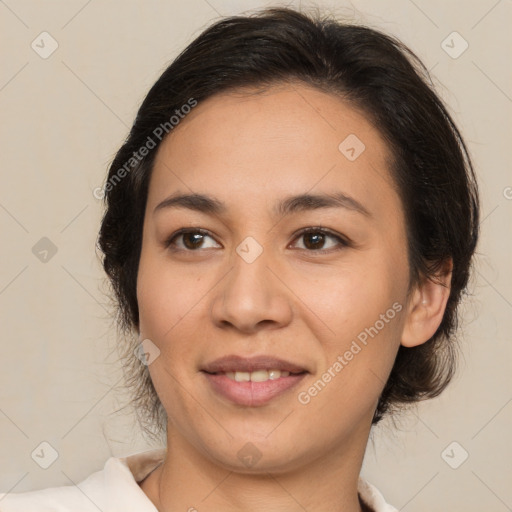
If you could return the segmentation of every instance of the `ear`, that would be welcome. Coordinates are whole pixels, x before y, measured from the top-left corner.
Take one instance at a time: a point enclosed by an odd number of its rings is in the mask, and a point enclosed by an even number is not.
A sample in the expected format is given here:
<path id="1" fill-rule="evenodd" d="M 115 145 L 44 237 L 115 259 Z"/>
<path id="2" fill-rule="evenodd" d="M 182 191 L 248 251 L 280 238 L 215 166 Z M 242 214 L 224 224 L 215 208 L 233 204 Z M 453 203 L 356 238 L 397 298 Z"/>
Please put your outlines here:
<path id="1" fill-rule="evenodd" d="M 446 306 L 451 290 L 451 281 L 453 266 L 453 261 L 450 257 L 444 264 L 438 274 L 429 279 L 423 276 L 411 294 L 407 307 L 407 315 L 404 324 L 402 335 L 401 345 L 408 347 L 414 347 L 426 342 L 432 337 L 438 328 L 442 321 Z"/>

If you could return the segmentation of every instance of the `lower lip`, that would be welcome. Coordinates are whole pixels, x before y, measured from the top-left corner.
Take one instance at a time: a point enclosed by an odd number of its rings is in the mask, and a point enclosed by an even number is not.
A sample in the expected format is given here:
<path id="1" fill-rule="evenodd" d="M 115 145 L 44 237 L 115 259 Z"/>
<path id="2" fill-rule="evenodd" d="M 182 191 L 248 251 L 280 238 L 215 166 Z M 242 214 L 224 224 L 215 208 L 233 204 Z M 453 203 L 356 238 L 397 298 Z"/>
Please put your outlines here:
<path id="1" fill-rule="evenodd" d="M 298 374 L 293 374 L 273 380 L 269 380 L 262 382 L 238 382 L 229 378 L 222 374 L 211 374 L 203 372 L 214 391 L 231 401 L 239 405 L 248 406 L 261 406 L 280 395 L 293 388 L 305 377 L 306 373 Z"/>

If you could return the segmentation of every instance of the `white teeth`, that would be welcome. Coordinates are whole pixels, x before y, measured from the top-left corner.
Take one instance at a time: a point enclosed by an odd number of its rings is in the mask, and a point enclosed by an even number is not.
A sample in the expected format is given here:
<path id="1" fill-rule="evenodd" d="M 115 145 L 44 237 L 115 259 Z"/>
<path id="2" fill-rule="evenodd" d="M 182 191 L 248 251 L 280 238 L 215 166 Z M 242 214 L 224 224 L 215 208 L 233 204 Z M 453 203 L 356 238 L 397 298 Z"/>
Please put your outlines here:
<path id="1" fill-rule="evenodd" d="M 235 372 L 235 374 L 234 376 L 236 381 L 239 382 L 246 382 L 250 381 L 250 373 L 246 372 Z"/>
<path id="2" fill-rule="evenodd" d="M 253 382 L 262 382 L 268 380 L 269 380 L 269 374 L 270 373 L 265 370 L 260 370 L 252 372 L 251 372 L 250 376 L 250 380 Z"/>
<path id="3" fill-rule="evenodd" d="M 226 372 L 225 375 L 232 380 L 239 382 L 263 382 L 269 380 L 275 380 L 281 377 L 288 377 L 291 373 L 287 371 L 273 370 L 258 370 L 251 372 Z"/>

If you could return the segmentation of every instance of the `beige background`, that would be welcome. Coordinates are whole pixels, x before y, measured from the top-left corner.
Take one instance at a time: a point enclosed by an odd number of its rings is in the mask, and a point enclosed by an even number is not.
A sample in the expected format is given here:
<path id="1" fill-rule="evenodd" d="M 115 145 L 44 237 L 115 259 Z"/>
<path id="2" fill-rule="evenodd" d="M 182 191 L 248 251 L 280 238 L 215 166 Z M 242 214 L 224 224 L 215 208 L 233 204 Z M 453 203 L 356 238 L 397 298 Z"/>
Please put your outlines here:
<path id="1" fill-rule="evenodd" d="M 95 245 L 102 207 L 91 191 L 103 183 L 107 166 L 126 135 L 142 98 L 169 61 L 207 25 L 220 17 L 270 4 L 262 1 L 207 0 L 167 1 L 76 0 L 70 1 L 0 0 L 1 67 L 0 71 L 1 153 L 0 221 L 1 230 L 0 305 L 2 352 L 0 367 L 0 491 L 21 491 L 75 483 L 101 468 L 109 455 L 121 456 L 147 448 L 128 409 L 114 412 L 125 404 L 115 352 L 115 335 Z M 398 430 L 388 421 L 372 434 L 362 474 L 382 491 L 388 501 L 403 511 L 447 510 L 471 512 L 512 510 L 510 426 L 512 417 L 511 355 L 512 279 L 510 266 L 512 213 L 511 132 L 512 93 L 510 64 L 512 1 L 339 0 L 317 4 L 334 7 L 340 16 L 386 30 L 402 39 L 425 61 L 466 138 L 479 174 L 483 202 L 482 229 L 477 272 L 471 286 L 472 296 L 466 303 L 466 320 L 461 336 L 464 355 L 457 379 L 439 399 L 423 404 L 400 421 Z M 53 445 L 59 458 L 45 471 L 30 456 L 43 440 Z M 457 59 L 448 56 L 441 43 L 455 30 L 470 46 Z M 45 60 L 30 45 L 46 30 L 60 46 Z M 56 254 L 43 263 L 31 250 L 45 236 L 58 248 Z M 443 458 L 460 462 L 464 449 L 470 456 L 458 469 L 452 469 Z M 463 40 L 455 39 L 451 52 L 462 49 Z M 443 451 L 455 440 L 458 444 L 448 455 Z"/>

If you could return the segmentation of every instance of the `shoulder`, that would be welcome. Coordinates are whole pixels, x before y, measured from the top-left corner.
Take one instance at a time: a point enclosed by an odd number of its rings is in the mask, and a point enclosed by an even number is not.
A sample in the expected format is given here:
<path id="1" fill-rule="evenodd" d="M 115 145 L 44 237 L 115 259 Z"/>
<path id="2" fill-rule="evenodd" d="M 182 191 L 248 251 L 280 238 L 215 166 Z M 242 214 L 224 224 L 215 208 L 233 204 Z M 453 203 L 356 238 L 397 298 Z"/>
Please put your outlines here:
<path id="1" fill-rule="evenodd" d="M 111 457 L 106 462 L 103 469 L 92 474 L 84 480 L 75 485 L 56 487 L 21 493 L 0 493 L 0 511 L 5 512 L 62 512 L 76 511 L 85 512 L 96 512 L 100 510 L 116 510 L 144 512 L 157 512 L 155 508 L 138 484 L 163 458 L 164 451 L 160 450 L 149 451 L 122 458 Z"/>
<path id="2" fill-rule="evenodd" d="M 370 508 L 371 512 L 399 512 L 396 508 L 386 502 L 383 496 L 377 488 L 362 478 L 361 476 L 358 481 L 358 492 L 361 499 L 364 503 L 366 505 Z"/>
<path id="3" fill-rule="evenodd" d="M 39 512 L 61 512 L 73 510 L 80 510 L 86 512 L 105 508 L 104 478 L 104 474 L 107 464 L 112 465 L 109 458 L 103 471 L 99 471 L 91 475 L 86 479 L 75 486 L 75 485 L 56 487 L 21 493 L 8 493 L 0 494 L 0 510 L 3 512 L 18 512 L 36 510 Z"/>

